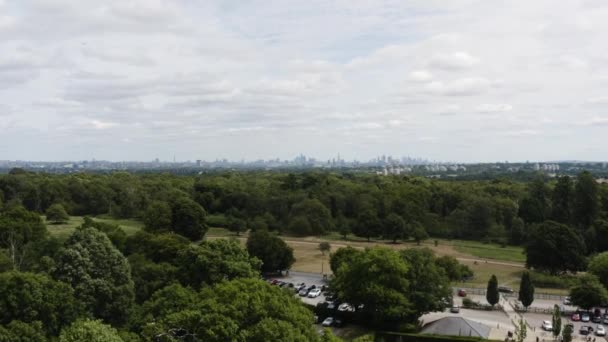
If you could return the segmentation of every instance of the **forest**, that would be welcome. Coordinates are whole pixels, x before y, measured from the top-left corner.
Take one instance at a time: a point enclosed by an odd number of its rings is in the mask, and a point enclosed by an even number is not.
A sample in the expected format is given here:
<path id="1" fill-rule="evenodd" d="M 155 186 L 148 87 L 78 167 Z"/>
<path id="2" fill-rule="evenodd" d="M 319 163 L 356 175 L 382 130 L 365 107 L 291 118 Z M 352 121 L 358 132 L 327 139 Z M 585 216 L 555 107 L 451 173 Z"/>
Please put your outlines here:
<path id="1" fill-rule="evenodd" d="M 608 250 L 608 185 L 598 183 L 589 172 L 549 179 L 540 174 L 528 183 L 506 179 L 454 181 L 403 176 L 385 177 L 362 174 L 319 172 L 292 173 L 272 172 L 222 172 L 192 176 L 165 174 L 132 174 L 128 173 L 51 175 L 15 169 L 0 178 L 0 322 L 0 341 L 178 341 L 223 341 L 227 340 L 264 341 L 270 336 L 277 340 L 310 341 L 335 338 L 328 333 L 320 337 L 312 328 L 313 312 L 291 294 L 259 280 L 262 273 L 288 269 L 294 258 L 280 236 L 354 235 L 367 240 L 382 239 L 393 242 L 434 238 L 473 240 L 525 247 L 528 267 L 554 274 L 585 270 L 590 256 Z M 425 249 L 396 252 L 381 248 L 372 248 L 363 252 L 341 249 L 332 254 L 332 268 L 336 277 L 332 284 L 341 295 L 364 307 L 370 324 L 387 330 L 409 330 L 421 314 L 440 309 L 454 272 L 454 260 L 436 258 Z M 250 232 L 246 248 L 234 239 L 205 240 L 209 227 L 224 227 L 235 233 Z M 71 216 L 84 216 L 84 223 L 66 238 L 50 235 L 48 227 L 67 220 Z M 129 236 L 119 226 L 92 220 L 98 216 L 140 220 L 145 228 Z M 360 286 L 375 288 L 385 283 L 381 293 L 363 302 L 356 302 L 366 290 Z M 432 282 L 438 286 L 432 291 L 420 290 Z M 355 289 L 350 279 L 362 280 Z M 369 263 L 383 266 L 371 270 Z M 338 267 L 348 259 L 347 267 Z"/>

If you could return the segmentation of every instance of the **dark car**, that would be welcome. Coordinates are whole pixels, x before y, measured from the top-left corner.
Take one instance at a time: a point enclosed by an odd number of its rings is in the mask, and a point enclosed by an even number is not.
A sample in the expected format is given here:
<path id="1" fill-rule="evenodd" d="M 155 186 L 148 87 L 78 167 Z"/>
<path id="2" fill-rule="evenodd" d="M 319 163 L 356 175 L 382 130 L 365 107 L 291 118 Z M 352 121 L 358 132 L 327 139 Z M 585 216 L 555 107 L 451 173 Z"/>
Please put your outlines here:
<path id="1" fill-rule="evenodd" d="M 499 292 L 508 293 L 513 293 L 513 289 L 509 288 L 511 287 L 503 286 L 498 286 L 498 288 L 497 288 Z"/>
<path id="2" fill-rule="evenodd" d="M 600 315 L 594 315 L 592 319 L 593 322 L 596 323 L 602 323 L 602 316 Z"/>
<path id="3" fill-rule="evenodd" d="M 467 294 L 465 290 L 463 289 L 458 289 L 458 293 L 457 291 L 458 296 L 462 297 L 466 297 Z"/>
<path id="4" fill-rule="evenodd" d="M 344 322 L 341 319 L 337 318 L 334 321 L 333 326 L 336 327 L 340 327 L 344 326 Z"/>
<path id="5" fill-rule="evenodd" d="M 588 335 L 590 332 L 589 326 L 584 326 L 584 325 L 580 327 L 579 332 L 580 335 Z"/>

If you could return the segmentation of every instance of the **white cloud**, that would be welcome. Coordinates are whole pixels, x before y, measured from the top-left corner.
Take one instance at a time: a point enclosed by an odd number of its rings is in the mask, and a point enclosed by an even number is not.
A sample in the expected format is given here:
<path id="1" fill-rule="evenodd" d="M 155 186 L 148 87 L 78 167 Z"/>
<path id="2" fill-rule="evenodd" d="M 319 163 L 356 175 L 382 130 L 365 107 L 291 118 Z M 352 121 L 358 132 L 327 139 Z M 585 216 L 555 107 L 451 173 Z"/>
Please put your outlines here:
<path id="1" fill-rule="evenodd" d="M 476 111 L 482 113 L 490 113 L 507 112 L 511 111 L 513 107 L 511 105 L 507 104 L 481 104 L 476 107 Z"/>
<path id="2" fill-rule="evenodd" d="M 118 126 L 118 124 L 113 122 L 106 122 L 98 120 L 94 120 L 90 121 L 90 125 L 91 124 L 93 128 L 100 130 L 106 129 Z"/>
<path id="3" fill-rule="evenodd" d="M 468 96 L 477 95 L 488 91 L 491 85 L 490 81 L 481 77 L 468 77 L 446 82 L 438 81 L 433 81 L 425 85 L 425 89 L 429 92 L 435 94 L 449 96 Z"/>
<path id="4" fill-rule="evenodd" d="M 431 60 L 431 66 L 442 69 L 453 70 L 464 69 L 469 68 L 479 63 L 479 59 L 473 56 L 466 52 L 458 51 L 460 52 L 456 52 L 447 54 L 438 54 L 434 56 Z"/>
<path id="5" fill-rule="evenodd" d="M 425 70 L 415 70 L 417 71 L 412 71 L 409 75 L 410 80 L 411 80 L 415 82 L 426 82 L 430 81 L 433 77 L 433 76 L 429 71 Z"/>

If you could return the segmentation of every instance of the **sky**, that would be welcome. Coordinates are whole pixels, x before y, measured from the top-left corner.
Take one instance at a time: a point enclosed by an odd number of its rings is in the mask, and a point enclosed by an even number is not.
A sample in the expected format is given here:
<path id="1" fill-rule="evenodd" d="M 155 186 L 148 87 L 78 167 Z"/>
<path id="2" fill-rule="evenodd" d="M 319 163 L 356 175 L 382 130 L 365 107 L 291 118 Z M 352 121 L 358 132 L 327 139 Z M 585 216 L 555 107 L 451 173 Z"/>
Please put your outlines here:
<path id="1" fill-rule="evenodd" d="M 290 159 L 300 153 L 326 160 L 339 154 L 346 159 L 368 160 L 378 155 L 413 156 L 434 160 L 472 162 L 565 160 L 607 160 L 608 117 L 608 1 L 600 0 L 449 0 L 306 0 L 204 0 L 0 0 L 0 160 L 160 160 L 268 159 L 273 158 Z"/>

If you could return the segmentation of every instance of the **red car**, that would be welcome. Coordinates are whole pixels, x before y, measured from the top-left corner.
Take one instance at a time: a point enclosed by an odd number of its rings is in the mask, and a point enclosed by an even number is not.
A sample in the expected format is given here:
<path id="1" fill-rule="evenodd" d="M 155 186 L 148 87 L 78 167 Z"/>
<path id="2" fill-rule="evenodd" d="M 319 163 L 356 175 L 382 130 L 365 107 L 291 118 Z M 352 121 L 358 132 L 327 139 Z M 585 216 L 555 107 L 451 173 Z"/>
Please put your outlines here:
<path id="1" fill-rule="evenodd" d="M 580 321 L 581 319 L 580 315 L 578 314 L 580 313 L 575 313 L 571 316 L 571 320 L 574 321 Z"/>
<path id="2" fill-rule="evenodd" d="M 462 297 L 466 297 L 466 295 L 467 295 L 465 290 L 463 289 L 459 289 L 457 293 L 458 295 L 458 296 Z"/>

